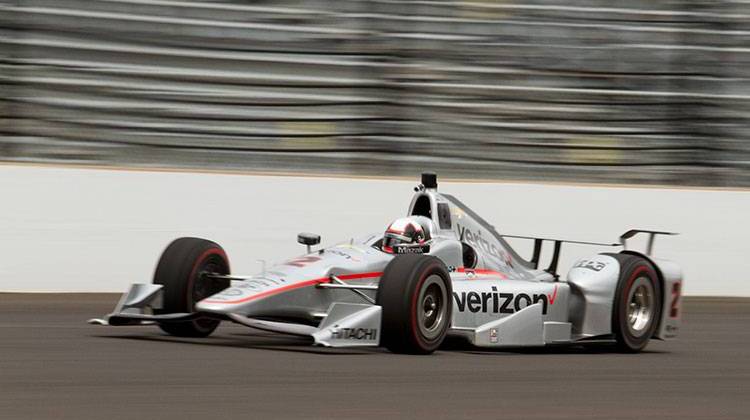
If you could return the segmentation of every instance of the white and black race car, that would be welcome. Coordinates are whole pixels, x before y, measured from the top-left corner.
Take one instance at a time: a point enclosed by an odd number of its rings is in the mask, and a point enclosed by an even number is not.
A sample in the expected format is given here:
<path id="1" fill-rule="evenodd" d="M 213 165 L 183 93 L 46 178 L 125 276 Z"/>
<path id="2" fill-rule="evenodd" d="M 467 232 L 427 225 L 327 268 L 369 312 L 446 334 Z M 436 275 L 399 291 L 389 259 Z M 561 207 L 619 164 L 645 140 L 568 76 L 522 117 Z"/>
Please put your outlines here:
<path id="1" fill-rule="evenodd" d="M 632 230 L 621 236 L 619 244 L 590 244 L 624 247 L 619 253 L 602 253 L 578 260 L 563 281 L 556 273 L 561 244 L 570 241 L 527 237 L 535 244 L 529 261 L 519 256 L 494 228 L 455 197 L 438 192 L 436 175 L 424 173 L 405 217 L 393 222 L 385 232 L 311 251 L 311 247 L 320 244 L 320 236 L 300 233 L 297 240 L 308 247 L 306 254 L 284 261 L 250 277 L 230 275 L 229 261 L 223 249 L 214 242 L 196 238 L 180 238 L 171 243 L 161 255 L 152 284 L 133 284 L 110 315 L 89 322 L 106 325 L 158 325 L 164 332 L 177 336 L 201 337 L 210 335 L 223 320 L 263 330 L 310 337 L 315 344 L 326 346 L 383 346 L 394 352 L 425 354 L 435 351 L 447 335 L 463 336 L 475 346 L 496 348 L 613 342 L 620 351 L 637 352 L 644 348 L 651 338 L 664 339 L 675 337 L 680 326 L 682 274 L 677 264 L 650 256 L 654 237 L 668 232 Z M 650 234 L 647 252 L 641 253 L 625 249 L 626 240 L 638 233 Z M 546 268 L 540 268 L 541 249 L 546 241 L 553 244 L 552 258 Z"/>

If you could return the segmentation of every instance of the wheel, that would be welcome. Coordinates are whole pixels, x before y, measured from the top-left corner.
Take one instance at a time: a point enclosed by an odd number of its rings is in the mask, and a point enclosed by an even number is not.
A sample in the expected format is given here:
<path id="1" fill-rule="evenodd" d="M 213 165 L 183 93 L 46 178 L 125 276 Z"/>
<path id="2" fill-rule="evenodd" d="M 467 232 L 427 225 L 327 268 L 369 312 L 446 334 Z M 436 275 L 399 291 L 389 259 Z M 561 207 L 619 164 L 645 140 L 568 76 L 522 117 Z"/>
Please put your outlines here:
<path id="1" fill-rule="evenodd" d="M 612 329 L 615 337 L 618 350 L 626 352 L 639 352 L 644 348 L 654 333 L 661 315 L 662 297 L 661 284 L 655 269 L 651 263 L 644 258 L 635 255 L 621 254 L 609 254 L 620 262 L 620 274 L 613 304 Z"/>
<path id="2" fill-rule="evenodd" d="M 229 265 L 227 257 L 224 251 L 218 244 L 204 239 L 194 238 L 179 238 L 171 243 L 164 251 L 158 263 L 152 283 L 163 285 L 163 302 L 162 309 L 154 310 L 154 314 L 193 312 L 195 303 L 228 287 L 230 282 L 226 280 L 208 279 L 206 273 L 230 274 Z M 206 317 L 187 322 L 171 323 L 159 323 L 159 327 L 165 332 L 171 335 L 186 337 L 204 337 L 209 335 L 218 327 L 220 320 Z"/>
<path id="3" fill-rule="evenodd" d="M 442 261 L 432 256 L 416 255 L 396 256 L 386 267 L 380 280 L 375 304 L 382 306 L 382 327 L 381 344 L 394 353 L 427 354 L 434 352 L 443 342 L 451 322 L 452 308 L 452 283 L 447 269 Z"/>

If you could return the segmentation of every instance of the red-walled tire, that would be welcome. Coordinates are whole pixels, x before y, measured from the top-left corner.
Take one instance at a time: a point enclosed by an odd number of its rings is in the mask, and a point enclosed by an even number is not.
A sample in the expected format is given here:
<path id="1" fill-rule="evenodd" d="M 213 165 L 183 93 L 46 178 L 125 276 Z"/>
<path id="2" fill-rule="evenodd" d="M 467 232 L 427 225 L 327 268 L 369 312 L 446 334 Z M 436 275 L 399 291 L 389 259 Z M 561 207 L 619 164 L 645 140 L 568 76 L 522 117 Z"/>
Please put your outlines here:
<path id="1" fill-rule="evenodd" d="M 380 280 L 375 304 L 382 306 L 381 344 L 391 351 L 397 353 L 420 354 L 431 354 L 442 344 L 451 323 L 452 309 L 452 283 L 447 269 L 442 261 L 432 256 L 416 255 L 396 256 L 386 267 Z"/>
<path id="2" fill-rule="evenodd" d="M 624 352 L 633 353 L 641 351 L 646 346 L 653 335 L 661 317 L 662 299 L 661 282 L 653 265 L 646 259 L 638 256 L 625 254 L 609 254 L 617 259 L 620 265 L 620 274 L 613 304 L 612 327 L 618 350 Z"/>
<path id="3" fill-rule="evenodd" d="M 158 263 L 152 283 L 163 285 L 163 309 L 153 310 L 156 314 L 179 313 L 187 313 L 194 312 L 195 303 L 228 287 L 230 282 L 226 280 L 211 279 L 206 277 L 205 273 L 230 274 L 228 259 L 225 252 L 218 244 L 204 239 L 194 238 L 179 238 L 171 243 L 164 251 Z M 206 317 L 187 322 L 173 323 L 160 323 L 159 327 L 165 332 L 171 335 L 185 337 L 204 337 L 209 335 L 218 327 L 220 320 Z"/>

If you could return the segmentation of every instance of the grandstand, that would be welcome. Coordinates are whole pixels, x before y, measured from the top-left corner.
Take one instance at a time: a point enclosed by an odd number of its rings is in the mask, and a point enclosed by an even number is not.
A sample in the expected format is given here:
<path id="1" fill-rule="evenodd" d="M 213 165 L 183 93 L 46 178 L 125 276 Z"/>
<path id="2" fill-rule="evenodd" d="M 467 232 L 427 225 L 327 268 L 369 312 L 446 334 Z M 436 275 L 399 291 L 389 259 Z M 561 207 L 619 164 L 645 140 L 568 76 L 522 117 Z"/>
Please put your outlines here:
<path id="1" fill-rule="evenodd" d="M 425 169 L 438 170 L 443 177 L 720 186 L 750 186 L 750 4 L 738 1 L 695 2 L 691 1 L 635 0 L 624 3 L 587 0 L 451 1 L 342 0 L 272 1 L 71 0 L 0 0 L 0 160 L 14 162 L 69 162 L 85 164 L 368 175 L 414 175 Z"/>

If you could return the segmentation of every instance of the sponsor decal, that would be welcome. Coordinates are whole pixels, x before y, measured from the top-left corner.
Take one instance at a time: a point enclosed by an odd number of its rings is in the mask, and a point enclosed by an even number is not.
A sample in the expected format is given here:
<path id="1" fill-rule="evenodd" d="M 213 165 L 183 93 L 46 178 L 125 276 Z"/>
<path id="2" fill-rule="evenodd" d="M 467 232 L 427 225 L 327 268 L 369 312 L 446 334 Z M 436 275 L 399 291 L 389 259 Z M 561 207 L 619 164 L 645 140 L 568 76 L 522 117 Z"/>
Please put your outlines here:
<path id="1" fill-rule="evenodd" d="M 340 256 L 349 260 L 360 262 L 362 260 L 359 258 L 354 256 L 340 250 L 334 249 L 329 249 L 325 251 L 327 252 L 336 255 Z"/>
<path id="2" fill-rule="evenodd" d="M 336 328 L 332 330 L 331 335 L 333 339 L 360 340 L 376 340 L 377 338 L 378 330 L 374 328 Z"/>
<path id="3" fill-rule="evenodd" d="M 240 282 L 234 287 L 244 289 L 248 289 L 256 291 L 264 290 L 271 287 L 277 286 L 279 283 L 275 280 L 263 277 L 257 277 Z"/>
<path id="4" fill-rule="evenodd" d="M 279 280 L 283 282 L 285 281 L 283 277 L 287 274 L 285 273 L 280 271 L 276 271 L 268 270 L 270 271 L 266 271 L 266 275 L 270 275 L 279 277 Z M 268 279 L 269 277 L 267 276 L 262 277 Z"/>
<path id="5" fill-rule="evenodd" d="M 546 295 L 549 297 L 549 301 L 550 305 L 554 305 L 557 295 L 558 287 L 559 286 L 555 285 L 554 291 L 552 295 Z"/>
<path id="6" fill-rule="evenodd" d="M 405 245 L 397 245 L 392 247 L 395 254 L 422 254 L 429 253 L 430 249 L 430 245 L 411 245 L 413 246 Z"/>
<path id="7" fill-rule="evenodd" d="M 280 287 L 269 288 L 263 291 L 259 290 L 252 290 L 256 293 L 249 294 L 239 299 L 229 300 L 220 296 L 210 298 L 202 301 L 208 303 L 241 303 L 274 295 L 306 287 L 314 286 L 321 283 L 330 282 L 330 278 L 326 277 L 297 280 L 294 284 L 281 285 L 288 281 L 284 279 L 280 279 L 280 283 L 273 284 Z M 383 272 L 366 272 L 362 273 L 343 274 L 337 277 L 343 281 L 370 278 L 376 278 L 381 276 Z M 237 288 L 249 288 L 258 287 L 258 284 L 269 285 L 268 283 L 251 283 L 249 280 L 237 283 Z M 264 280 L 271 280 L 265 277 Z M 258 280 L 260 282 L 264 281 Z"/>
<path id="8" fill-rule="evenodd" d="M 596 261 L 582 260 L 573 266 L 573 268 L 580 268 L 589 269 L 598 272 L 605 268 L 607 265 L 607 263 Z"/>
<path id="9" fill-rule="evenodd" d="M 322 258 L 315 256 L 305 256 L 293 259 L 284 263 L 284 265 L 288 265 L 298 267 L 305 267 L 305 266 L 318 261 Z"/>
<path id="10" fill-rule="evenodd" d="M 284 283 L 284 279 L 280 279 L 278 280 L 266 277 L 259 277 L 261 276 L 234 283 L 232 287 L 224 290 L 216 295 L 212 296 L 211 300 L 220 301 L 250 293 L 256 293 L 264 291 Z"/>
<path id="11" fill-rule="evenodd" d="M 496 286 L 492 286 L 491 291 L 478 292 L 474 291 L 468 292 L 453 292 L 454 299 L 459 311 L 462 312 L 468 311 L 474 313 L 481 312 L 488 313 L 511 314 L 533 304 L 542 302 L 542 314 L 547 314 L 548 306 L 554 304 L 557 296 L 557 285 L 555 288 L 553 295 L 541 294 L 533 294 L 519 293 L 519 294 L 499 292 Z"/>
<path id="12" fill-rule="evenodd" d="M 498 343 L 499 341 L 498 333 L 497 328 L 491 328 L 490 331 L 490 336 L 489 334 L 490 340 L 488 340 L 492 343 Z"/>
<path id="13" fill-rule="evenodd" d="M 482 236 L 482 229 L 474 231 L 458 224 L 457 223 L 458 234 L 461 239 L 474 247 L 478 250 L 493 257 L 511 267 L 513 263 L 512 259 L 508 253 L 495 243 L 494 238 L 489 238 L 493 241 L 489 241 Z"/>
<path id="14" fill-rule="evenodd" d="M 680 308 L 679 301 L 681 293 L 681 282 L 675 282 L 672 287 L 672 296 L 670 310 L 670 318 L 678 318 L 680 315 L 679 306 Z"/>

